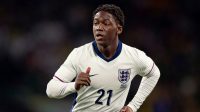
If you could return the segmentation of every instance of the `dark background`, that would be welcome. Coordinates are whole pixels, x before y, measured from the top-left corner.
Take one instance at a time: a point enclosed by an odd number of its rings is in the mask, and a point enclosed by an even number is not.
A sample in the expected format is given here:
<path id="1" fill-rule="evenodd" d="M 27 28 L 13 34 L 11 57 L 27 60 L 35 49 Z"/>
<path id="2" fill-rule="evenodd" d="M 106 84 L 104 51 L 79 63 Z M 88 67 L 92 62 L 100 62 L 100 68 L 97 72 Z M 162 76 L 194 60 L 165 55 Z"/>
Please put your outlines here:
<path id="1" fill-rule="evenodd" d="M 113 1 L 109 0 L 104 1 L 102 0 L 74 0 L 70 1 L 66 0 L 0 0 L 0 76 L 0 112 L 64 112 L 69 111 L 72 104 L 73 96 L 71 95 L 61 100 L 49 99 L 46 95 L 46 86 L 49 80 L 51 79 L 55 72 L 64 61 L 73 48 L 80 46 L 93 40 L 92 29 L 92 11 L 100 4 L 109 3 L 113 3 L 121 7 L 125 14 L 125 25 L 123 33 L 120 37 L 121 41 L 127 44 L 142 50 L 155 61 L 161 72 L 161 77 L 155 89 L 142 106 L 139 112 L 200 112 L 200 85 L 199 68 L 200 64 L 199 55 L 199 29 L 200 0 L 134 0 L 130 1 L 124 0 Z M 128 101 L 133 96 L 137 89 L 140 77 L 135 78 L 131 90 L 132 94 L 128 96 Z"/>

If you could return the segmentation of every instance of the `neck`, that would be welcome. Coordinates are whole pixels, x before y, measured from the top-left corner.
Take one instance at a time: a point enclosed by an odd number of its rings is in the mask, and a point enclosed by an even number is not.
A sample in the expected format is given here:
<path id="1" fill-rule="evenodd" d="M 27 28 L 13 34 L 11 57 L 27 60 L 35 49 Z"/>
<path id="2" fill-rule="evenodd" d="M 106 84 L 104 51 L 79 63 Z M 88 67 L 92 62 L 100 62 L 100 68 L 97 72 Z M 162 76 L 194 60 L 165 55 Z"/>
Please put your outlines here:
<path id="1" fill-rule="evenodd" d="M 117 41 L 116 41 L 111 44 L 107 46 L 102 46 L 97 44 L 97 46 L 99 50 L 104 56 L 104 57 L 108 59 L 112 57 L 115 53 L 118 46 L 118 40 L 119 42 L 118 38 Z"/>

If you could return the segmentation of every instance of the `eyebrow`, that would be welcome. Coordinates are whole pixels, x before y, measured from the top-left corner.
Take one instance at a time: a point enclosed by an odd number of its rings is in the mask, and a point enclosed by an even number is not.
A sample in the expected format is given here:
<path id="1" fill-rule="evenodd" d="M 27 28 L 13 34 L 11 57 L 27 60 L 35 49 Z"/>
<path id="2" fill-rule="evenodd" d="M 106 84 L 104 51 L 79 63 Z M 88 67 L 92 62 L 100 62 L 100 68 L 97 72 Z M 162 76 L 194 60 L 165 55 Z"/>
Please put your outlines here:
<path id="1" fill-rule="evenodd" d="M 104 21 L 108 20 L 106 21 L 110 21 L 110 19 L 103 19 Z M 95 18 L 92 20 L 98 20 L 100 19 Z"/>

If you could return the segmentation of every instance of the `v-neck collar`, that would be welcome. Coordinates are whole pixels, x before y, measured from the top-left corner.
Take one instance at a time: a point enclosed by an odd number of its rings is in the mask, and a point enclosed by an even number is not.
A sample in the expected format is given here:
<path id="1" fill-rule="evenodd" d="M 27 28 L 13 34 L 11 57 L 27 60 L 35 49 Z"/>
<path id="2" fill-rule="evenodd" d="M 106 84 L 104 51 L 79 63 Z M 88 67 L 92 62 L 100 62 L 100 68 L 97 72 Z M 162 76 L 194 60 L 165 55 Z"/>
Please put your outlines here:
<path id="1" fill-rule="evenodd" d="M 95 42 L 94 40 L 92 44 L 95 52 L 99 57 L 108 62 L 112 61 L 113 60 L 119 56 L 121 52 L 122 48 L 122 42 L 120 41 L 118 42 L 118 46 L 115 52 L 115 53 L 111 58 L 107 59 L 100 51 L 97 46 L 96 40 Z"/>

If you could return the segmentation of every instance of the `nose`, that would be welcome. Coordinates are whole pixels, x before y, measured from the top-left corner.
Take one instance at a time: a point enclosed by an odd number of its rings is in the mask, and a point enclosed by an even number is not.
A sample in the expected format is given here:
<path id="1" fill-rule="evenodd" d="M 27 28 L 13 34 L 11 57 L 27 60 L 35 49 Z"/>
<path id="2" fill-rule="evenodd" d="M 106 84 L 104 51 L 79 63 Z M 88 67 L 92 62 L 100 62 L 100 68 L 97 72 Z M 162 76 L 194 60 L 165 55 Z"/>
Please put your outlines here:
<path id="1" fill-rule="evenodd" d="M 104 29 L 102 24 L 98 24 L 96 27 L 96 30 L 99 31 L 103 31 Z"/>

